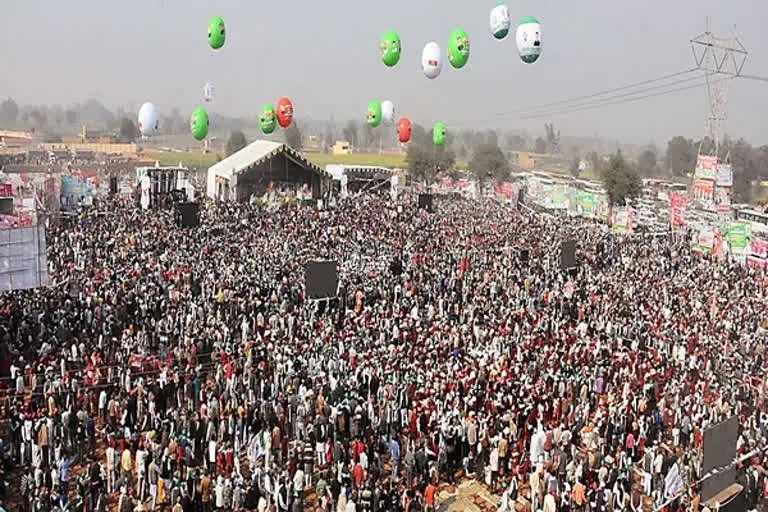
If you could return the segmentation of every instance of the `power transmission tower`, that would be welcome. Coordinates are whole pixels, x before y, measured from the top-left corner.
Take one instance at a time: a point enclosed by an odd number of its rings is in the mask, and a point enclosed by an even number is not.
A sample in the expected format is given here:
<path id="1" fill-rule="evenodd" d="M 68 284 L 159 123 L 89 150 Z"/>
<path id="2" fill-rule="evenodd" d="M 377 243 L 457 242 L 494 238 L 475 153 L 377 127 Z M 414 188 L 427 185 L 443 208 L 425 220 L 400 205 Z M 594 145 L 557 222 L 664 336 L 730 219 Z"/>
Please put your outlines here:
<path id="1" fill-rule="evenodd" d="M 748 53 L 744 46 L 735 34 L 730 38 L 720 38 L 710 31 L 708 18 L 706 31 L 690 41 L 695 61 L 696 67 L 704 72 L 707 85 L 707 94 L 709 105 L 709 111 L 706 121 L 705 133 L 712 141 L 713 145 L 712 154 L 719 157 L 720 144 L 725 135 L 725 125 L 727 118 L 727 87 L 729 79 L 739 77 L 745 64 Z M 725 161 L 729 160 L 729 155 L 725 155 Z"/>

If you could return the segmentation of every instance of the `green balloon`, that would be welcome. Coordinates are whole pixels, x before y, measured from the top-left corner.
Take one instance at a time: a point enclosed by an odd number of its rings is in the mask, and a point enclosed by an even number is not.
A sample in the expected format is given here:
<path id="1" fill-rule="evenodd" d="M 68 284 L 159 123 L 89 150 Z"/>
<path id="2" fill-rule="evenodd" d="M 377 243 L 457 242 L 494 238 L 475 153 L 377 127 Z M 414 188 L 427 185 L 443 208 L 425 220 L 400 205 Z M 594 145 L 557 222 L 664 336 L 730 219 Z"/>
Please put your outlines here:
<path id="1" fill-rule="evenodd" d="M 445 143 L 446 132 L 446 128 L 445 124 L 441 122 L 436 122 L 433 127 L 433 142 L 435 146 L 443 146 Z"/>
<path id="2" fill-rule="evenodd" d="M 399 62 L 401 55 L 401 41 L 399 35 L 394 30 L 389 30 L 383 34 L 380 45 L 381 57 L 384 64 L 389 67 L 393 67 Z"/>
<path id="3" fill-rule="evenodd" d="M 262 106 L 259 117 L 259 124 L 261 129 L 264 134 L 271 134 L 276 129 L 277 123 L 275 108 L 272 104 L 266 104 Z"/>
<path id="4" fill-rule="evenodd" d="M 447 44 L 449 61 L 452 66 L 457 69 L 463 68 L 468 63 L 470 52 L 470 43 L 468 35 L 463 29 L 457 29 L 452 30 Z"/>
<path id="5" fill-rule="evenodd" d="M 217 50 L 224 46 L 226 38 L 226 34 L 224 22 L 221 17 L 214 17 L 209 21 L 208 28 L 208 41 L 211 48 Z"/>
<path id="6" fill-rule="evenodd" d="M 195 140 L 200 141 L 206 138 L 209 128 L 209 118 L 205 109 L 198 107 L 192 113 L 190 119 L 190 130 Z"/>
<path id="7" fill-rule="evenodd" d="M 378 100 L 374 100 L 368 104 L 367 115 L 367 122 L 369 126 L 373 127 L 377 127 L 381 124 L 382 118 L 382 108 L 381 104 Z"/>

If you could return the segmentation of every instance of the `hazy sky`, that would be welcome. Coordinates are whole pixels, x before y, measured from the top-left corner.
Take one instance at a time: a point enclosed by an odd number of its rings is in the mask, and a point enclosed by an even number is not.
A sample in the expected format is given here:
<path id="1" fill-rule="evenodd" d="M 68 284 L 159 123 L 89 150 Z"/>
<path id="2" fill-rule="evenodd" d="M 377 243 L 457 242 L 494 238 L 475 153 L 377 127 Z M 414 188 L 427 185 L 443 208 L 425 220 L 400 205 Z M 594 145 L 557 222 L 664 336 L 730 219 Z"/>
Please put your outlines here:
<path id="1" fill-rule="evenodd" d="M 137 107 L 142 101 L 152 101 L 163 111 L 177 106 L 187 113 L 201 102 L 204 82 L 211 81 L 216 91 L 213 110 L 229 115 L 256 116 L 260 105 L 286 95 L 294 101 L 297 117 L 363 119 L 369 99 L 392 99 L 398 113 L 426 126 L 441 120 L 450 127 L 477 126 L 543 132 L 543 122 L 552 121 L 564 134 L 613 136 L 625 141 L 662 141 L 677 133 L 697 138 L 703 134 L 707 100 L 703 88 L 617 105 L 535 119 L 521 119 L 520 110 L 690 69 L 694 64 L 689 40 L 705 30 L 705 17 L 709 15 L 712 31 L 730 37 L 733 24 L 750 54 L 744 72 L 768 77 L 767 3 L 755 0 L 662 0 L 508 1 L 514 24 L 524 15 L 535 15 L 543 25 L 543 53 L 537 64 L 525 65 L 517 55 L 513 33 L 501 43 L 490 36 L 488 17 L 495 0 L 481 2 L 461 0 L 331 0 L 326 2 L 217 0 L 135 0 L 131 2 L 97 0 L 33 0 L 10 2 L 3 14 L 0 97 L 13 96 L 19 103 L 68 104 L 95 97 L 111 107 Z M 765 122 L 768 117 L 768 83 L 740 80 L 728 85 L 728 133 L 768 144 Z M 457 71 L 446 65 L 437 80 L 426 80 L 420 69 L 421 48 L 432 39 L 444 47 L 450 30 L 459 26 L 469 31 L 472 55 L 466 68 Z M 404 54 L 397 68 L 388 69 L 381 63 L 378 49 L 381 33 L 390 28 L 400 32 Z M 216 53 L 207 46 L 207 20 L 216 14 L 224 17 L 228 34 L 226 47 Z"/>

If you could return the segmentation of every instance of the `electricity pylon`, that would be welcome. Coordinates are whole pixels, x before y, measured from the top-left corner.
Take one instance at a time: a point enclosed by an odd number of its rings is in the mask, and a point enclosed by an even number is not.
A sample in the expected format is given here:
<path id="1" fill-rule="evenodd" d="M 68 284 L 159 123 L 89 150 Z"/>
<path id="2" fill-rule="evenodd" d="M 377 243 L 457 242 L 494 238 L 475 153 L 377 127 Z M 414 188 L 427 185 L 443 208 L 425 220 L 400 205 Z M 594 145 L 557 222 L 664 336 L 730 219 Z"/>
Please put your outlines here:
<path id="1" fill-rule="evenodd" d="M 695 61 L 696 67 L 704 72 L 707 85 L 707 94 L 709 106 L 709 110 L 705 125 L 705 133 L 713 142 L 713 156 L 719 156 L 720 144 L 725 135 L 727 115 L 727 87 L 729 79 L 740 76 L 748 55 L 747 50 L 735 34 L 730 38 L 720 38 L 710 31 L 708 19 L 707 25 L 706 31 L 690 41 Z M 729 161 L 729 155 L 725 155 L 725 161 Z"/>

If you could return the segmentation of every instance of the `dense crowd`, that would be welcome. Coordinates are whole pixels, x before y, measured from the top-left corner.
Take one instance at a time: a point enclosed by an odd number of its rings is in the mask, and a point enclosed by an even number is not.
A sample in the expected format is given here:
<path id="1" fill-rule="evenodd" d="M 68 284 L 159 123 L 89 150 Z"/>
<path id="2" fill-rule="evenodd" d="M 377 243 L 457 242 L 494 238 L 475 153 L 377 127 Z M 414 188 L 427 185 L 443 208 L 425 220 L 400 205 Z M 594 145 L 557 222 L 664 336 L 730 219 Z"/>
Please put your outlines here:
<path id="1" fill-rule="evenodd" d="M 759 507 L 768 494 L 763 449 L 767 419 L 764 397 L 766 307 L 764 275 L 692 253 L 685 238 L 614 237 L 602 224 L 510 208 L 492 201 L 436 200 L 434 214 L 417 210 L 411 197 L 395 205 L 385 198 L 357 195 L 322 211 L 305 206 L 206 204 L 199 228 L 177 230 L 171 214 L 103 200 L 48 232 L 52 288 L 0 295 L 2 369 L 5 468 L 14 478 L 4 500 L 23 510 L 129 510 L 433 511 L 459 480 L 478 479 L 498 498 L 498 511 L 644 511 L 644 498 L 667 510 L 699 510 L 703 429 L 735 414 L 740 419 L 738 454 L 755 454 L 738 465 L 749 508 Z M 339 300 L 310 300 L 304 293 L 304 264 L 313 258 L 339 261 Z M 577 239 L 579 268 L 565 272 L 560 265 L 560 243 Z"/>

